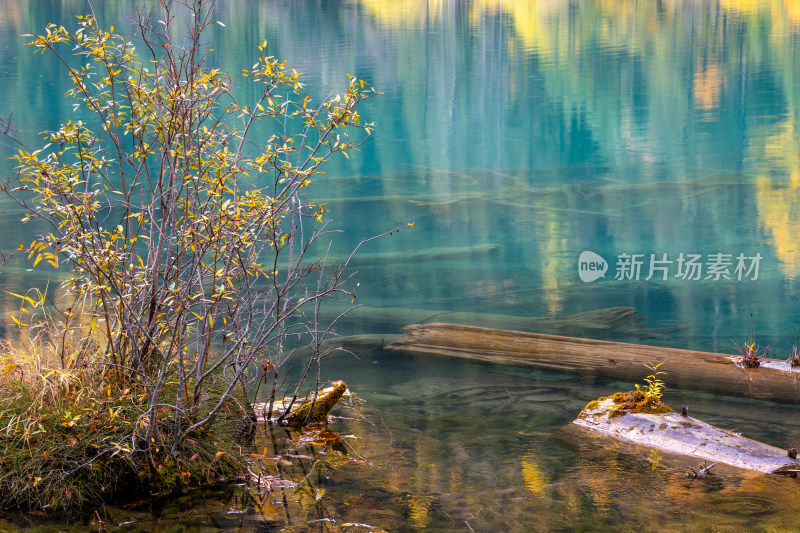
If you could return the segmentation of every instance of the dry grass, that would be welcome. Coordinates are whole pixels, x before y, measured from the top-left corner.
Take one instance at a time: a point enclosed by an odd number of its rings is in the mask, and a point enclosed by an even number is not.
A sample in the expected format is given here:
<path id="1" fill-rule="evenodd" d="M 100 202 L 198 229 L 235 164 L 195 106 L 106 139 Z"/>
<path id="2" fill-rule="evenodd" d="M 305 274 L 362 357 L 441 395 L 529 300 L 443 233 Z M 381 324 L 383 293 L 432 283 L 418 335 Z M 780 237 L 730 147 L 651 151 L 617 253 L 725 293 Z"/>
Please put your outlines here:
<path id="1" fill-rule="evenodd" d="M 168 492 L 199 485 L 236 472 L 237 462 L 232 455 L 233 433 L 228 426 L 217 434 L 207 430 L 186 441 L 181 457 L 190 459 L 168 459 L 169 442 L 145 443 L 141 437 L 142 415 L 151 412 L 146 391 L 107 367 L 97 356 L 102 339 L 93 321 L 80 316 L 58 317 L 40 311 L 35 328 L 22 325 L 17 339 L 0 341 L 0 502 L 4 506 L 50 510 L 75 510 L 114 499 L 123 489 L 126 496 L 150 492 Z M 233 407 L 216 427 L 241 423 L 240 413 Z M 145 451 L 154 445 L 159 458 L 155 472 L 149 465 Z M 173 413 L 166 407 L 159 414 L 168 419 Z"/>

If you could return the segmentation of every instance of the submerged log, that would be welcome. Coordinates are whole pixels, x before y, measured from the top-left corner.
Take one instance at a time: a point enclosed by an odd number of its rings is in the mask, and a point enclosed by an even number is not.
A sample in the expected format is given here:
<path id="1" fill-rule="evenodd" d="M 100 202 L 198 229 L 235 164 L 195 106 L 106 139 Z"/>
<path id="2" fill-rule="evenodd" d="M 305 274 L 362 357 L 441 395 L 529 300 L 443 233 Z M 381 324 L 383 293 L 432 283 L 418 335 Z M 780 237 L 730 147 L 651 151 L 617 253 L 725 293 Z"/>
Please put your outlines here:
<path id="1" fill-rule="evenodd" d="M 593 433 L 672 454 L 683 455 L 765 473 L 796 475 L 800 468 L 800 461 L 789 456 L 785 450 L 745 438 L 737 433 L 720 429 L 700 420 L 673 412 L 658 414 L 625 412 L 618 409 L 613 400 L 604 398 L 588 405 L 573 423 Z M 707 466 L 694 471 L 694 477 L 707 474 L 711 467 Z"/>
<path id="2" fill-rule="evenodd" d="M 421 262 L 430 261 L 458 260 L 469 259 L 479 256 L 488 256 L 502 251 L 502 246 L 497 244 L 482 244 L 462 247 L 440 247 L 421 250 L 366 253 L 358 253 L 352 260 L 352 264 L 358 266 L 394 264 L 401 263 L 412 263 L 417 264 Z M 336 258 L 331 260 L 336 263 Z"/>
<path id="3" fill-rule="evenodd" d="M 665 380 L 668 387 L 673 388 L 788 403 L 800 403 L 800 373 L 777 370 L 766 365 L 756 368 L 741 368 L 733 364 L 729 355 L 680 349 L 532 333 L 436 323 L 411 325 L 403 329 L 405 336 L 386 345 L 383 349 L 414 354 L 432 354 L 476 360 L 499 364 L 533 367 L 537 369 L 637 382 L 646 374 L 645 364 L 663 363 L 659 370 L 666 372 Z"/>
<path id="4" fill-rule="evenodd" d="M 657 338 L 688 327 L 684 326 L 661 329 L 650 329 L 645 327 L 643 318 L 631 307 L 613 307 L 575 314 L 555 317 L 524 317 L 500 314 L 457 311 L 404 308 L 394 308 L 362 306 L 348 311 L 346 322 L 362 324 L 361 329 L 395 331 L 409 324 L 441 322 L 490 328 L 578 336 L 587 336 L 609 338 Z M 337 317 L 345 309 L 331 305 L 327 311 Z"/>

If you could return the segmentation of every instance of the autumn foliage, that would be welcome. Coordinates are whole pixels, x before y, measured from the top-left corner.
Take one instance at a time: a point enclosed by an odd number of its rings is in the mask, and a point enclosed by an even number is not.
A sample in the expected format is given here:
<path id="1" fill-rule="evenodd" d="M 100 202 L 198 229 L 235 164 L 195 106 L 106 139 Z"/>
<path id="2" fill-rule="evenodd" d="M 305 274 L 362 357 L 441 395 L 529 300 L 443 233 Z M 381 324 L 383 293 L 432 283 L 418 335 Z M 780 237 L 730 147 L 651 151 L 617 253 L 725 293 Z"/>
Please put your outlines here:
<path id="1" fill-rule="evenodd" d="M 259 389 L 270 405 L 283 394 L 296 395 L 307 377 L 317 389 L 322 342 L 330 330 L 318 321 L 320 302 L 341 293 L 352 299 L 345 268 L 309 251 L 326 229 L 323 208 L 305 198 L 314 177 L 329 157 L 355 149 L 372 129 L 358 114 L 358 104 L 377 94 L 366 82 L 350 76 L 343 93 L 316 103 L 304 92 L 300 74 L 268 54 L 266 41 L 239 83 L 251 83 L 256 99 L 243 104 L 234 97 L 234 77 L 206 64 L 205 34 L 214 20 L 213 4 L 188 2 L 179 6 L 162 0 L 159 16 L 137 15 L 133 38 L 100 28 L 95 16 L 78 17 L 76 30 L 53 24 L 29 43 L 39 52 L 57 56 L 73 84 L 68 93 L 83 116 L 46 133 L 46 147 L 18 153 L 18 182 L 4 189 L 24 208 L 26 220 L 38 220 L 48 231 L 20 247 L 39 269 L 46 264 L 69 273 L 56 305 L 41 294 L 19 294 L 24 342 L 6 348 L 7 367 L 0 410 L 5 451 L 0 493 L 8 503 L 49 508 L 68 507 L 105 497 L 116 486 L 120 464 L 150 491 L 169 476 L 193 484 L 230 471 L 230 430 L 219 431 L 220 420 L 240 422 L 252 417 L 251 403 Z M 41 467 L 42 475 L 6 470 L 22 457 L 9 452 L 26 447 Z M 283 368 L 300 346 L 312 347 L 297 378 L 287 381 Z M 177 8 L 190 10 L 185 19 L 174 16 Z M 44 456 L 54 440 L 63 446 Z M 74 489 L 59 490 L 72 480 Z"/>

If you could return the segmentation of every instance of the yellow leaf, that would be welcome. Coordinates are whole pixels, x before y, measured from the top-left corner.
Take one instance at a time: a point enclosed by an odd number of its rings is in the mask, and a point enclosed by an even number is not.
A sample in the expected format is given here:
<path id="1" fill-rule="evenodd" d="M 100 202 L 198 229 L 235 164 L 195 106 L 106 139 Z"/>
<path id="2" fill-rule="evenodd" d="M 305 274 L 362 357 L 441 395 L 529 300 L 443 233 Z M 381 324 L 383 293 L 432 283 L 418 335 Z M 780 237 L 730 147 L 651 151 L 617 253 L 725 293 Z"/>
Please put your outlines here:
<path id="1" fill-rule="evenodd" d="M 35 301 L 29 297 L 6 291 L 6 293 L 10 295 L 24 300 L 28 302 L 32 305 L 36 305 Z"/>

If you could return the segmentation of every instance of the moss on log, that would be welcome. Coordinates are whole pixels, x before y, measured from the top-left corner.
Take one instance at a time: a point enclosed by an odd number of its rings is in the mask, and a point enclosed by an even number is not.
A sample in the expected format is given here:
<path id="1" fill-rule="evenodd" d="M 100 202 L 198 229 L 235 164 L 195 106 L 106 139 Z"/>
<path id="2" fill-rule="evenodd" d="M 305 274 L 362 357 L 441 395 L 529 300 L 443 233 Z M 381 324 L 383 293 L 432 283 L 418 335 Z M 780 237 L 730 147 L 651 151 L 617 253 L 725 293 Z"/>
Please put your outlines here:
<path id="1" fill-rule="evenodd" d="M 303 427 L 309 425 L 323 424 L 327 423 L 327 417 L 330 411 L 341 398 L 347 390 L 346 384 L 342 381 L 334 382 L 332 387 L 327 388 L 320 391 L 315 399 L 313 398 L 289 414 L 286 419 L 288 425 L 294 427 Z"/>
<path id="2" fill-rule="evenodd" d="M 765 367 L 747 369 L 741 368 L 732 363 L 729 355 L 724 354 L 533 333 L 437 323 L 412 325 L 402 329 L 405 336 L 386 345 L 383 349 L 399 352 L 449 356 L 508 365 L 527 366 L 545 370 L 637 382 L 641 379 L 646 370 L 644 365 L 650 363 L 662 363 L 660 370 L 666 372 L 666 385 L 672 388 L 795 404 L 800 402 L 800 373 L 782 371 Z"/>

